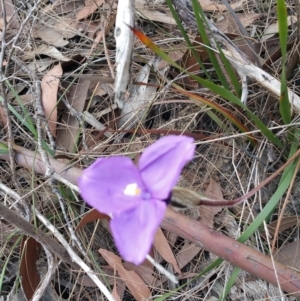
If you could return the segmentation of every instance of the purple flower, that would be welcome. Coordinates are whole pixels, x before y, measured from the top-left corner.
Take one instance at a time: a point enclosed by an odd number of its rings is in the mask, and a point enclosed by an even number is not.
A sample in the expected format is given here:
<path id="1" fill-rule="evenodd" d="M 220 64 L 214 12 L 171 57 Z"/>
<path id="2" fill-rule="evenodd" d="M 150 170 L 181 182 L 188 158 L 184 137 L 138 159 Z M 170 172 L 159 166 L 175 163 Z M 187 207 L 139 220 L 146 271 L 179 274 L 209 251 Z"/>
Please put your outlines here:
<path id="1" fill-rule="evenodd" d="M 145 149 L 139 161 L 138 167 L 127 157 L 118 156 L 96 160 L 91 166 L 84 170 L 79 182 L 82 197 L 89 205 L 97 209 L 98 211 L 113 216 L 110 225 L 116 245 L 121 255 L 126 260 L 138 264 L 142 263 L 149 252 L 157 229 L 163 219 L 167 204 L 165 200 L 169 198 L 172 189 L 176 184 L 182 170 L 186 163 L 192 159 L 194 155 L 195 147 L 193 143 L 193 139 L 185 136 L 176 136 L 170 135 L 160 139 Z"/>

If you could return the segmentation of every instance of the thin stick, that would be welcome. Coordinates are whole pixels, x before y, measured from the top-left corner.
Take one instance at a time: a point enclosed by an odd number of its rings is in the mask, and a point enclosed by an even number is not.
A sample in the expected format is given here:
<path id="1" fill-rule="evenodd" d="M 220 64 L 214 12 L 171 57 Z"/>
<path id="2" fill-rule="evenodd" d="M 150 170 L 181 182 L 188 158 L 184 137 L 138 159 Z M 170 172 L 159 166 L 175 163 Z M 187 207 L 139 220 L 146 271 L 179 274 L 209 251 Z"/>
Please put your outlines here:
<path id="1" fill-rule="evenodd" d="M 110 301 L 115 301 L 115 300 L 107 288 L 99 279 L 96 275 L 94 271 L 89 268 L 84 262 L 74 251 L 63 237 L 55 227 L 37 210 L 35 210 L 36 215 L 38 218 L 60 242 L 68 253 L 74 262 L 76 262 L 88 275 L 103 293 L 107 298 Z"/>
<path id="2" fill-rule="evenodd" d="M 157 262 L 149 255 L 147 255 L 146 258 L 159 272 L 165 276 L 171 281 L 176 284 L 178 284 L 178 280 L 177 277 L 168 271 L 161 265 Z"/>

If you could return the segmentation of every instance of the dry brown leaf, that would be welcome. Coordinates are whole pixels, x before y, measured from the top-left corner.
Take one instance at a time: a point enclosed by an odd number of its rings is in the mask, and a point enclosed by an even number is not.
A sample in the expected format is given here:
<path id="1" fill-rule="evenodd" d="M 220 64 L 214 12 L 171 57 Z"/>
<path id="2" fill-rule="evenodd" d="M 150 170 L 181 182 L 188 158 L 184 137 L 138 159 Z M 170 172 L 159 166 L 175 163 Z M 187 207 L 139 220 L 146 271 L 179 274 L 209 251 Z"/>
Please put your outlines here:
<path id="1" fill-rule="evenodd" d="M 51 28 L 44 26 L 39 26 L 39 27 L 35 29 L 35 35 L 44 41 L 48 44 L 52 45 L 56 47 L 63 47 L 67 45 L 69 43 L 68 40 L 64 39 L 64 38 L 61 33 L 54 29 L 55 28 Z"/>
<path id="2" fill-rule="evenodd" d="M 46 55 L 50 57 L 54 58 L 60 61 L 70 61 L 70 59 L 66 57 L 59 51 L 53 46 L 49 45 L 41 44 L 43 45 L 40 45 L 36 48 L 35 49 L 25 50 L 22 58 L 25 60 L 29 59 L 33 59 L 37 56 L 42 55 Z"/>
<path id="3" fill-rule="evenodd" d="M 149 9 L 147 5 L 145 0 L 136 0 L 135 2 L 135 6 L 137 13 L 140 17 L 145 18 L 148 20 L 160 22 L 168 24 L 176 25 L 176 23 L 172 15 L 168 9 L 164 12 L 157 10 L 153 9 Z"/>
<path id="4" fill-rule="evenodd" d="M 54 60 L 51 58 L 46 58 L 42 59 L 36 60 L 27 64 L 27 68 L 33 72 L 39 71 L 37 72 L 42 72 L 47 69 L 50 65 L 54 63 Z"/>
<path id="5" fill-rule="evenodd" d="M 89 223 L 96 220 L 103 219 L 108 220 L 111 218 L 107 215 L 103 214 L 99 212 L 95 209 L 93 209 L 91 210 L 85 214 L 81 220 L 76 228 L 76 231 L 80 229 L 88 223 Z"/>
<path id="6" fill-rule="evenodd" d="M 57 145 L 71 152 L 76 152 L 75 148 L 78 137 L 80 131 L 79 127 L 80 123 L 78 119 L 70 115 L 69 111 L 66 109 L 63 114 L 61 123 L 63 124 L 58 128 L 57 133 Z M 85 104 L 90 83 L 90 80 L 79 79 L 78 83 L 72 85 L 68 92 L 66 96 L 70 104 L 73 109 L 80 113 L 83 111 Z"/>
<path id="7" fill-rule="evenodd" d="M 160 227 L 156 233 L 154 241 L 154 245 L 159 254 L 169 263 L 171 264 L 176 272 L 176 273 L 181 274 L 181 270 L 179 269 L 178 264 L 175 257 L 165 236 Z"/>
<path id="8" fill-rule="evenodd" d="M 84 34 L 91 38 L 94 37 L 96 31 L 99 30 L 100 25 L 101 23 L 100 21 L 96 21 L 92 22 L 89 20 L 85 20 L 78 22 L 76 27 L 78 31 L 82 34 Z"/>
<path id="9" fill-rule="evenodd" d="M 214 216 L 222 210 L 222 207 L 206 206 L 200 206 L 198 209 L 200 213 L 201 219 L 207 226 L 212 227 L 213 227 L 214 221 Z M 223 196 L 221 188 L 219 184 L 211 178 L 210 183 L 207 188 L 204 194 L 206 197 L 216 199 L 223 199 Z"/>
<path id="10" fill-rule="evenodd" d="M 71 18 L 61 18 L 63 19 L 59 19 L 59 20 L 54 26 L 54 27 L 64 38 L 69 39 L 73 38 L 75 36 L 80 33 L 79 32 L 77 28 L 79 23 L 79 22 Z"/>
<path id="11" fill-rule="evenodd" d="M 184 54 L 185 53 L 181 50 L 176 50 L 168 53 L 168 56 L 175 62 L 176 62 L 182 58 Z M 169 63 L 164 60 L 160 60 L 159 64 L 157 65 L 157 69 L 159 70 L 165 68 L 167 66 L 169 66 Z M 178 45 L 181 46 L 183 49 L 184 45 L 182 44 Z"/>
<path id="12" fill-rule="evenodd" d="M 286 265 L 294 268 L 300 270 L 300 241 L 295 241 L 293 242 L 285 245 L 281 248 L 280 249 L 274 257 L 275 257 L 275 259 L 282 263 Z"/>
<path id="13" fill-rule="evenodd" d="M 230 13 L 227 13 L 227 15 L 225 19 L 227 25 L 225 31 L 222 30 L 222 32 L 229 32 L 230 34 L 237 35 L 238 39 L 235 40 L 234 43 L 240 51 L 250 58 L 253 63 L 259 62 L 258 61 L 258 59 L 252 48 L 254 47 L 254 43 L 246 40 L 247 37 L 244 37 L 244 34 L 243 29 L 245 28 L 262 15 L 260 14 L 253 13 L 249 14 L 236 14 L 235 17 L 238 18 L 244 28 L 241 28 L 241 27 Z"/>
<path id="14" fill-rule="evenodd" d="M 196 245 L 189 242 L 187 240 L 184 245 L 176 257 L 180 268 L 181 269 L 187 264 L 191 262 L 191 261 L 199 252 L 202 248 L 200 247 L 194 246 Z"/>
<path id="15" fill-rule="evenodd" d="M 262 14 L 252 13 L 239 13 L 241 14 L 236 14 L 236 15 L 239 19 L 245 28 L 250 25 L 256 20 L 262 16 Z M 221 31 L 221 32 L 226 33 L 240 34 L 239 31 L 229 31 L 229 27 L 232 22 L 236 23 L 231 19 L 235 20 L 230 16 L 232 15 L 228 15 L 222 20 L 216 23 L 217 28 Z"/>
<path id="16" fill-rule="evenodd" d="M 44 15 L 49 15 L 50 12 L 52 15 L 61 16 L 65 16 L 69 14 L 75 15 L 73 14 L 75 13 L 84 6 L 84 2 L 82 0 L 78 1 L 79 0 L 72 0 L 64 1 L 58 0 L 60 1 L 51 1 L 54 3 L 51 5 L 45 5 L 41 10 Z"/>
<path id="17" fill-rule="evenodd" d="M 112 292 L 112 296 L 114 297 L 115 301 L 122 301 L 122 300 L 119 295 L 117 289 L 117 285 L 114 285 Z"/>
<path id="18" fill-rule="evenodd" d="M 42 102 L 45 115 L 46 119 L 48 120 L 48 124 L 52 135 L 56 137 L 57 110 L 57 93 L 60 81 L 59 77 L 60 78 L 63 72 L 61 65 L 62 64 L 58 64 L 48 71 L 43 78 L 41 83 L 42 95 Z"/>
<path id="19" fill-rule="evenodd" d="M 24 105 L 28 105 L 33 103 L 34 99 L 34 95 L 29 93 L 28 94 L 20 95 L 18 97 Z M 19 104 L 17 100 L 15 98 L 13 101 L 12 99 L 12 104 L 17 105 Z"/>
<path id="20" fill-rule="evenodd" d="M 15 29 L 19 29 L 20 25 L 18 17 L 18 13 L 16 12 L 15 7 L 12 1 L 10 0 L 5 0 L 4 3 L 6 15 L 7 24 L 8 28 Z M 3 19 L 1 19 L 0 26 L 1 31 L 3 28 Z M 2 16 L 1 6 L 0 8 L 0 12 Z"/>
<path id="21" fill-rule="evenodd" d="M 269 39 L 279 32 L 279 25 L 278 21 L 276 22 L 271 24 L 265 29 L 264 34 L 261 39 L 262 42 L 267 40 Z M 288 25 L 289 27 L 292 23 L 297 22 L 297 16 L 288 16 L 287 19 Z"/>
<path id="22" fill-rule="evenodd" d="M 284 217 L 280 220 L 279 233 L 297 225 L 299 225 L 300 221 L 299 217 L 297 216 L 286 216 L 288 217 Z M 275 220 L 268 225 L 269 233 L 272 237 L 275 233 L 275 231 L 279 220 Z"/>
<path id="23" fill-rule="evenodd" d="M 113 253 L 103 249 L 98 249 L 99 252 L 104 258 L 110 266 L 116 270 L 130 291 L 131 293 L 137 301 L 141 301 L 146 300 L 146 299 L 151 297 L 151 293 L 148 287 L 143 281 L 137 274 L 136 272 L 132 271 L 127 271 L 122 264 L 121 258 L 116 255 Z"/>
<path id="24" fill-rule="evenodd" d="M 200 66 L 197 61 L 190 49 L 187 49 L 184 54 L 181 61 L 179 63 L 183 68 L 192 74 L 194 74 L 200 71 Z M 208 57 L 208 53 L 203 45 L 202 37 L 198 36 L 197 36 L 193 42 L 191 47 L 194 47 L 194 51 L 195 51 L 200 60 L 200 61 L 205 62 L 209 56 Z M 189 77 L 183 77 L 181 81 L 183 84 L 189 86 L 193 88 L 197 88 L 199 85 L 197 81 L 188 76 Z"/>
<path id="25" fill-rule="evenodd" d="M 85 3 L 85 7 L 84 7 L 77 13 L 76 20 L 80 20 L 85 18 L 92 14 L 93 13 L 103 4 L 104 0 L 86 0 Z"/>
<path id="26" fill-rule="evenodd" d="M 218 4 L 210 0 L 198 0 L 201 6 L 204 11 L 226 11 L 227 9 L 228 8 L 224 5 Z M 239 0 L 241 1 L 231 4 L 232 9 L 234 10 L 242 6 L 246 0 Z"/>
<path id="27" fill-rule="evenodd" d="M 144 264 L 149 262 L 148 261 L 147 261 L 141 265 L 138 266 L 133 264 L 133 263 L 128 262 L 124 262 L 123 265 L 126 269 L 131 271 L 131 270 L 136 272 L 145 282 L 146 283 L 150 285 L 153 285 L 155 278 L 153 275 L 153 267 L 152 265 L 148 265 Z"/>

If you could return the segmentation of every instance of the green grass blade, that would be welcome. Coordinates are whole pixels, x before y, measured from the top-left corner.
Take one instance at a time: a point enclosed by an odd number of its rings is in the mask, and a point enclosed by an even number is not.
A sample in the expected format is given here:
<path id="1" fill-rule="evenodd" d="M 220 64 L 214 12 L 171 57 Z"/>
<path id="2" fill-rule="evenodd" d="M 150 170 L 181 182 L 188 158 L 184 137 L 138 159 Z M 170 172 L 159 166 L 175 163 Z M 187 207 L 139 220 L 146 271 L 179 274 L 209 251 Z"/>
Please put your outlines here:
<path id="1" fill-rule="evenodd" d="M 240 274 L 241 268 L 235 267 L 231 273 L 230 277 L 229 278 L 226 282 L 225 289 L 224 287 L 223 293 L 219 298 L 218 300 L 220 301 L 225 300 L 227 296 L 235 282 L 236 278 L 237 279 L 239 272 Z"/>
<path id="2" fill-rule="evenodd" d="M 285 124 L 289 124 L 292 120 L 291 111 L 291 106 L 289 100 L 287 84 L 286 73 L 286 57 L 288 37 L 287 10 L 285 0 L 277 0 L 277 8 L 279 28 L 279 33 L 280 43 L 282 58 L 282 63 L 281 86 L 281 93 L 279 105 L 280 111 L 281 116 Z"/>
<path id="3" fill-rule="evenodd" d="M 17 102 L 23 113 L 24 117 L 19 113 L 17 112 L 13 106 L 8 103 L 8 108 L 10 111 L 21 123 L 23 125 L 32 133 L 36 141 L 38 137 L 38 134 L 28 110 L 27 109 L 24 105 L 20 98 L 18 94 L 8 80 L 6 80 L 6 83 L 15 98 L 16 98 Z M 43 140 L 42 143 L 43 147 L 47 152 L 49 154 L 53 157 L 54 153 L 50 148 L 47 143 Z M 2 97 L 0 95 L 0 101 L 2 102 L 4 101 Z"/>
<path id="4" fill-rule="evenodd" d="M 211 79 L 211 76 L 206 69 L 199 56 L 196 52 L 191 41 L 190 40 L 184 28 L 181 23 L 181 21 L 178 15 L 171 2 L 171 0 L 166 0 L 167 3 L 172 14 L 181 33 L 188 47 L 191 51 L 194 57 L 204 73 L 207 78 Z"/>
<path id="5" fill-rule="evenodd" d="M 142 42 L 146 46 L 163 59 L 171 65 L 177 68 L 181 71 L 187 74 L 196 81 L 203 86 L 209 89 L 222 97 L 237 105 L 247 112 L 248 115 L 265 136 L 274 144 L 282 149 L 282 144 L 280 140 L 264 125 L 262 121 L 251 112 L 247 107 L 247 106 L 242 103 L 239 98 L 235 96 L 232 92 L 212 82 L 189 73 L 180 66 L 175 62 L 162 50 L 147 37 L 142 33 L 134 28 L 131 28 L 134 33 Z"/>
<path id="6" fill-rule="evenodd" d="M 203 25 L 204 24 L 206 23 L 206 19 L 199 3 L 197 0 L 192 0 L 192 3 L 196 20 L 199 32 L 203 41 L 204 45 L 207 45 L 206 50 L 208 53 L 211 62 L 214 68 L 219 79 L 224 87 L 228 90 L 230 90 L 230 88 L 223 71 L 222 71 L 219 63 L 216 57 L 215 53 L 211 48 L 210 42 L 205 29 Z"/>
<path id="7" fill-rule="evenodd" d="M 238 241 L 242 242 L 243 243 L 249 238 L 270 215 L 270 213 L 274 210 L 281 198 L 284 194 L 288 188 L 290 184 L 294 173 L 297 166 L 297 161 L 300 159 L 297 159 L 293 164 L 288 166 L 285 170 L 281 178 L 281 181 L 276 191 L 272 197 L 268 202 L 263 209 L 255 219 L 247 228 L 244 232 L 239 238 Z M 296 147 L 294 147 L 290 153 L 290 155 L 294 154 L 296 151 Z"/>

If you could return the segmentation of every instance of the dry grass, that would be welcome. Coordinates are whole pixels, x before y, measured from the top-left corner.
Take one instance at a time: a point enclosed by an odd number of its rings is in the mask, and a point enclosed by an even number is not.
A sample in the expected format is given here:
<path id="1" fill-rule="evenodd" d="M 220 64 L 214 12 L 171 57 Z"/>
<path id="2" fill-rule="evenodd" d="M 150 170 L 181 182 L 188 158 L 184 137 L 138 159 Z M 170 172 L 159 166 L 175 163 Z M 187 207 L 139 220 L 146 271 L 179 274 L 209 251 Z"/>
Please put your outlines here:
<path id="1" fill-rule="evenodd" d="M 114 105 L 113 83 L 114 76 L 115 43 L 113 35 L 116 6 L 105 1 L 91 14 L 76 22 L 79 13 L 84 6 L 83 1 L 38 1 L 37 10 L 33 9 L 38 0 L 26 2 L 14 0 L 6 2 L 6 15 L 14 18 L 14 23 L 8 22 L 5 38 L 2 34 L 2 41 L 6 40 L 1 89 L 1 99 L 24 118 L 16 117 L 11 110 L 8 119 L 4 107 L 0 107 L 1 139 L 8 140 L 31 151 L 38 151 L 38 141 L 25 125 L 31 119 L 36 127 L 36 101 L 36 82 L 42 80 L 47 72 L 60 62 L 64 74 L 85 74 L 83 78 L 62 75 L 54 104 L 50 103 L 51 110 L 44 114 L 49 117 L 57 107 L 57 117 L 54 121 L 57 147 L 54 158 L 80 168 L 87 166 L 96 158 L 122 154 L 137 160 L 142 150 L 163 135 L 174 132 L 189 134 L 196 138 L 197 150 L 195 158 L 182 174 L 179 185 L 200 192 L 206 191 L 212 177 L 220 186 L 225 199 L 234 199 L 244 194 L 276 170 L 283 160 L 284 152 L 272 145 L 260 134 L 255 134 L 258 142 L 256 147 L 249 146 L 248 140 L 229 122 L 216 112 L 217 116 L 222 119 L 222 127 L 207 115 L 207 107 L 196 106 L 170 88 L 170 83 L 184 84 L 186 88 L 219 103 L 241 119 L 252 130 L 252 123 L 232 105 L 217 97 L 156 57 L 137 40 L 134 46 L 132 69 L 132 81 L 143 81 L 138 76 L 150 61 L 154 67 L 147 73 L 149 86 L 130 85 L 126 102 L 138 102 L 139 107 L 122 113 Z M 117 254 L 106 221 L 99 221 L 88 224 L 74 235 L 76 228 L 88 209 L 75 191 L 32 170 L 12 165 L 12 161 L 1 160 L 1 182 L 22 197 L 17 204 L 5 191 L 0 189 L 1 201 L 26 217 L 46 233 L 47 229 L 43 226 L 30 209 L 32 205 L 38 210 L 55 226 L 81 258 L 99 275 L 104 272 L 106 281 L 113 286 L 117 280 L 119 294 L 124 293 L 122 300 L 134 300 L 121 279 L 98 252 L 99 247 Z M 240 17 L 255 13 L 261 15 L 245 26 L 251 37 L 261 64 L 273 76 L 280 79 L 281 67 L 281 55 L 276 56 L 279 47 L 278 33 L 262 42 L 266 28 L 277 22 L 276 4 L 269 1 L 248 1 L 236 10 Z M 0 274 L 1 296 L 23 301 L 24 297 L 20 284 L 21 241 L 26 239 L 20 230 L 1 219 L 0 228 Z M 103 296 L 86 275 L 53 257 L 55 268 L 49 285 L 42 300 L 104 300 Z M 170 14 L 166 4 L 145 3 L 145 8 L 150 14 L 146 20 L 139 13 L 136 20 L 137 26 L 184 66 L 189 66 L 182 58 L 186 51 L 186 46 L 176 26 L 163 22 L 152 21 L 157 14 Z M 245 204 L 231 209 L 224 209 L 213 216 L 213 226 L 227 235 L 236 238 L 257 215 L 273 194 L 278 184 L 276 179 Z M 224 263 L 212 272 L 191 282 L 183 289 L 173 295 L 175 300 L 217 300 L 233 268 L 230 264 Z M 239 276 L 226 300 L 295 300 L 291 297 L 280 297 L 280 290 L 244 272 Z M 248 107 L 270 128 L 282 125 L 277 100 L 253 81 L 249 87 Z M 299 177 L 297 177 L 284 211 L 284 218 L 291 223 L 290 227 L 279 231 L 276 250 L 299 239 Z M 202 271 L 216 259 L 214 255 L 203 250 L 198 250 L 190 260 L 181 268 L 183 273 L 192 276 Z M 174 287 L 154 270 L 152 283 L 148 283 L 153 299 L 168 292 Z M 265 224 L 261 232 L 257 232 L 247 243 L 263 252 L 271 249 L 272 239 L 265 232 L 269 227 Z M 195 246 L 169 233 L 165 233 L 176 258 L 187 248 L 194 250 Z M 292 24 L 289 33 L 290 41 L 288 55 L 288 63 L 298 54 L 297 23 Z M 236 27 L 227 10 L 223 12 L 217 9 L 206 13 L 217 23 L 222 19 L 229 24 L 229 31 Z M 288 71 L 289 86 L 298 94 L 298 60 Z M 42 248 L 37 265 L 38 274 L 43 278 L 49 267 L 45 252 Z M 203 219 L 203 212 L 197 208 L 185 212 L 193 218 Z M 293 2 L 288 1 L 288 15 L 297 17 L 297 11 Z M 282 141 L 287 140 L 286 127 L 275 129 Z M 277 220 L 281 210 L 281 204 L 271 217 L 270 222 Z M 216 78 L 208 59 L 205 63 L 213 78 Z M 43 122 L 43 139 L 50 143 L 45 127 Z M 76 112 L 70 112 L 66 107 L 67 101 Z M 156 259 L 168 267 L 157 252 Z M 34 256 L 28 256 L 29 264 L 33 266 Z M 202 70 L 197 67 L 194 71 L 204 77 Z M 297 125 L 299 116 L 294 116 L 293 124 Z M 94 118 L 88 120 L 86 112 L 90 113 Z M 48 101 L 44 97 L 43 106 Z"/>

